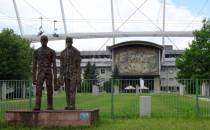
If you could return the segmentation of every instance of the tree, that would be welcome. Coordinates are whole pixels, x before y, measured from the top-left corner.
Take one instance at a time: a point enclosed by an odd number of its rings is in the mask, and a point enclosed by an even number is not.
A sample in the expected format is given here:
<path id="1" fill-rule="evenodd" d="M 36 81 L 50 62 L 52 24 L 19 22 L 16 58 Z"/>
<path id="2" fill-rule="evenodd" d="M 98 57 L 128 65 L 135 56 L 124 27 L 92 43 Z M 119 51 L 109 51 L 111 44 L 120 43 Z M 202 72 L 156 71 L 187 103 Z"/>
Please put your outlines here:
<path id="1" fill-rule="evenodd" d="M 115 65 L 112 73 L 112 79 L 113 83 L 112 81 L 114 87 L 115 86 L 119 86 L 120 85 L 120 81 L 119 78 L 120 78 L 119 74 L 119 70 L 117 65 Z"/>
<path id="2" fill-rule="evenodd" d="M 86 67 L 86 68 L 83 75 L 84 79 L 81 85 L 81 92 L 92 92 L 92 85 L 98 85 L 98 75 L 96 71 L 96 65 L 94 64 L 92 65 L 88 60 Z"/>
<path id="3" fill-rule="evenodd" d="M 119 70 L 117 64 L 116 66 L 115 64 L 114 69 L 112 73 L 112 78 L 115 79 L 119 79 L 120 75 L 119 77 Z"/>
<path id="4" fill-rule="evenodd" d="M 188 79 L 186 78 L 195 79 L 199 79 L 210 78 L 210 35 L 210 20 L 203 19 L 203 25 L 201 29 L 193 31 L 194 39 L 192 42 L 192 43 L 185 51 L 183 55 L 182 55 L 176 59 L 176 65 L 179 70 L 177 74 L 177 78 L 180 79 Z"/>
<path id="5" fill-rule="evenodd" d="M 89 79 L 94 80 L 96 80 L 98 77 L 98 75 L 96 71 L 96 65 L 95 64 L 91 65 L 91 64 L 88 60 L 86 67 L 86 68 L 83 75 L 84 79 L 91 80 Z"/>
<path id="6" fill-rule="evenodd" d="M 86 69 L 84 71 L 83 78 L 87 80 L 87 79 L 91 79 L 91 64 L 88 60 L 86 67 L 85 66 Z"/>
<path id="7" fill-rule="evenodd" d="M 94 80 L 94 84 L 97 84 L 98 82 L 98 74 L 96 70 L 96 67 L 95 62 L 91 67 L 91 72 L 90 76 L 91 74 L 91 79 L 93 79 Z"/>
<path id="8" fill-rule="evenodd" d="M 120 78 L 119 74 L 119 70 L 117 65 L 115 65 L 113 70 L 112 73 L 111 77 L 113 77 L 111 79 L 103 83 L 104 90 L 107 92 L 111 92 L 111 87 L 114 86 L 112 87 L 117 87 L 121 86 L 121 83 L 119 79 Z"/>
<path id="9" fill-rule="evenodd" d="M 0 31 L 0 80 L 10 80 L 19 79 L 17 80 L 24 79 L 30 79 L 31 75 L 31 68 L 32 54 L 32 50 L 30 47 L 30 42 L 27 40 L 14 33 L 14 31 L 10 29 L 3 29 L 1 33 Z"/>

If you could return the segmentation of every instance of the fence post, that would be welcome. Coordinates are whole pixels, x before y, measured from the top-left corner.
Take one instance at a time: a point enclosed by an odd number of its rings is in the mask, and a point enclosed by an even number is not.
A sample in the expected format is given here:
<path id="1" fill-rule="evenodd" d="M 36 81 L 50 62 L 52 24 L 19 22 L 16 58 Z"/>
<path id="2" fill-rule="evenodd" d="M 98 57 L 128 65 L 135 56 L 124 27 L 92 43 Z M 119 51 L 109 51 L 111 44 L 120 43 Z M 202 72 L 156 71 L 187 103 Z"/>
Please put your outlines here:
<path id="1" fill-rule="evenodd" d="M 198 79 L 196 79 L 196 87 L 195 85 L 196 89 L 196 107 L 195 105 L 196 109 L 195 107 L 196 111 L 196 116 L 199 116 L 199 98 L 198 100 L 199 94 L 199 86 Z"/>
<path id="2" fill-rule="evenodd" d="M 161 87 L 160 82 L 160 78 L 158 77 L 154 77 L 154 91 L 155 93 L 159 93 L 160 91 L 160 85 Z M 141 86 L 140 85 L 140 87 L 141 87 Z"/>
<path id="3" fill-rule="evenodd" d="M 32 83 L 33 82 L 29 81 L 29 109 L 32 110 Z"/>
<path id="4" fill-rule="evenodd" d="M 111 118 L 114 119 L 114 93 L 113 80 L 111 78 Z"/>
<path id="5" fill-rule="evenodd" d="M 151 115 L 151 96 L 140 96 L 139 99 L 140 103 L 138 104 L 140 105 L 139 108 L 140 109 L 139 112 L 139 116 L 142 117 L 146 116 L 150 117 Z"/>
<path id="6" fill-rule="evenodd" d="M 27 81 L 23 81 L 23 85 L 22 92 L 23 99 L 27 98 L 26 97 L 26 84 L 25 86 L 26 82 Z"/>
<path id="7" fill-rule="evenodd" d="M 5 100 L 8 98 L 6 97 L 7 93 L 7 82 L 3 82 L 2 86 L 0 87 L 2 87 L 1 94 L 2 92 L 2 97 L 0 97 L 4 100 Z"/>

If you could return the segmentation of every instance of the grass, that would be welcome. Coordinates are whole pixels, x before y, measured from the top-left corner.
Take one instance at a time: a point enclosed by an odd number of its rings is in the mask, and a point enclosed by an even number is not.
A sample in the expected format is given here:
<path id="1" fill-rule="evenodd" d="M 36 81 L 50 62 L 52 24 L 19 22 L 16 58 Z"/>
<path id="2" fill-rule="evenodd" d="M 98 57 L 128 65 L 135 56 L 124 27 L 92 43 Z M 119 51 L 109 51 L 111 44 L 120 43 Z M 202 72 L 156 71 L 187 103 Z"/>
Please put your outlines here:
<path id="1" fill-rule="evenodd" d="M 90 127 L 70 127 L 62 128 L 60 130 L 75 129 L 85 129 L 89 130 L 102 129 L 131 129 L 160 130 L 164 129 L 176 130 L 183 129 L 185 130 L 190 129 L 201 130 L 210 129 L 210 118 L 208 118 L 210 105 L 208 101 L 203 101 L 199 100 L 199 114 L 201 117 L 196 117 L 196 101 L 194 96 L 180 96 L 176 94 L 170 94 L 166 93 L 162 94 L 149 94 L 152 98 L 152 113 L 151 118 L 139 118 L 139 95 L 128 93 L 120 94 L 114 96 L 114 120 L 110 118 L 111 114 L 111 95 L 103 93 L 104 94 L 97 95 L 78 93 L 76 100 L 76 105 L 78 109 L 83 109 L 100 108 L 100 119 L 97 123 Z M 11 130 L 15 129 L 19 130 L 23 129 L 24 130 L 29 129 L 29 127 L 23 126 L 16 127 L 14 126 L 9 126 L 4 122 L 3 118 L 3 114 L 6 109 L 25 109 L 29 108 L 29 100 L 14 100 L 12 101 L 4 101 L 0 102 L 0 109 L 1 107 L 0 116 L 2 121 L 0 121 L 0 129 Z M 62 92 L 54 97 L 54 105 L 55 109 L 63 109 L 66 105 L 65 94 Z M 46 109 L 46 97 L 43 97 L 42 109 Z M 33 129 L 49 129 L 47 128 L 42 128 L 30 128 Z M 51 129 L 59 129 L 61 128 L 48 128 Z M 35 99 L 32 99 L 33 104 Z"/>
<path id="2" fill-rule="evenodd" d="M 186 119 L 184 118 L 137 118 L 134 118 L 130 119 L 118 119 L 114 120 L 110 119 L 102 119 L 95 124 L 89 127 L 71 127 L 55 128 L 57 127 L 52 128 L 40 127 L 36 127 L 30 128 L 26 126 L 9 126 L 5 123 L 0 123 L 0 129 L 3 130 L 51 130 L 82 130 L 80 129 L 89 130 L 209 130 L 210 128 L 210 119 L 208 118 L 197 118 L 199 119 L 193 118 Z"/>

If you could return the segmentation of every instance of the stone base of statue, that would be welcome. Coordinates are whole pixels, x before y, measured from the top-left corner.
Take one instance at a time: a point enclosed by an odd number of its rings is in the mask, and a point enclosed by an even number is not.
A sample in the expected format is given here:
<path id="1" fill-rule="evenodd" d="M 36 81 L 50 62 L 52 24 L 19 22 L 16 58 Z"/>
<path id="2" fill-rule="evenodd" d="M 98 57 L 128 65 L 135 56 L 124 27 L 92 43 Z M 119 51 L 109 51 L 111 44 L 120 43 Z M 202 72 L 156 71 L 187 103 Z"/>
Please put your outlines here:
<path id="1" fill-rule="evenodd" d="M 91 110 L 45 110 L 37 111 L 21 110 L 7 111 L 5 116 L 6 120 L 6 122 L 12 125 L 22 124 L 30 126 L 41 126 L 54 127 L 77 126 L 88 126 L 92 124 L 94 122 L 98 120 L 99 116 L 99 110 L 97 109 L 93 109 Z"/>

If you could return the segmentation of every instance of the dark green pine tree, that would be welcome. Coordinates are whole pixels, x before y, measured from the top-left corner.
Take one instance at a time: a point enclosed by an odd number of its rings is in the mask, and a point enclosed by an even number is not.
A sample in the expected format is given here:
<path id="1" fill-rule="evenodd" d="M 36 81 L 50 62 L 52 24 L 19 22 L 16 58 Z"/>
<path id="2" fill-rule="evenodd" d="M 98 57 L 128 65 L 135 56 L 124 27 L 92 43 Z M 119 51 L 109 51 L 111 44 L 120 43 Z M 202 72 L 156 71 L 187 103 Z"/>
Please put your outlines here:
<path id="1" fill-rule="evenodd" d="M 113 83 L 112 81 L 113 85 L 120 85 L 120 81 L 119 80 L 120 76 L 119 75 L 119 70 L 117 64 L 116 66 L 115 64 L 114 69 L 112 73 L 112 79 Z"/>
<path id="2" fill-rule="evenodd" d="M 115 79 L 119 79 L 119 70 L 117 64 L 116 66 L 115 64 L 114 69 L 112 73 L 112 78 Z"/>
<path id="3" fill-rule="evenodd" d="M 95 63 L 91 66 L 91 79 L 94 81 L 92 82 L 94 85 L 98 85 L 99 81 L 98 80 L 98 74 L 96 70 L 96 66 Z"/>
<path id="4" fill-rule="evenodd" d="M 91 69 L 92 67 L 90 62 L 88 60 L 86 67 L 86 69 L 84 71 L 83 78 L 87 80 L 91 79 L 92 78 L 91 75 Z"/>

